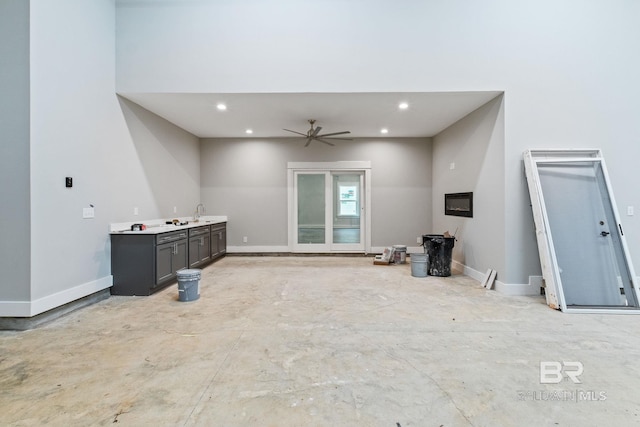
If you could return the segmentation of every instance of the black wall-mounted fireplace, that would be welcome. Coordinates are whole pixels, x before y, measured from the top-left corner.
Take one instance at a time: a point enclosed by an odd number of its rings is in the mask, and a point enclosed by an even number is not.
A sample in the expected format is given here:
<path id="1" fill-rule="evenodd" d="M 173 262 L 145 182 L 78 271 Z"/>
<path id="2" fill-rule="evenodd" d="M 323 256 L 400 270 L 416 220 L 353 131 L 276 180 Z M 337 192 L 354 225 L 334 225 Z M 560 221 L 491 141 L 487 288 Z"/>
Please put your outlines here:
<path id="1" fill-rule="evenodd" d="M 468 192 L 464 193 L 455 193 L 445 194 L 445 215 L 449 215 L 467 217 L 473 217 L 473 192 Z"/>

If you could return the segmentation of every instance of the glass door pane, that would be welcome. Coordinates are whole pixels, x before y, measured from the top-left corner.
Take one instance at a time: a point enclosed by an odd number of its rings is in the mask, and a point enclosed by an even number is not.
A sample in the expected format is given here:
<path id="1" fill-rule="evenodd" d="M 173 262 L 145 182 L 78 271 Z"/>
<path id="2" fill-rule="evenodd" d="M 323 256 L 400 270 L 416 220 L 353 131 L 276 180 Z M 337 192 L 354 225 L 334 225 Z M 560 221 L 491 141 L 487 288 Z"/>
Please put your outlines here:
<path id="1" fill-rule="evenodd" d="M 325 174 L 303 173 L 296 173 L 297 183 L 297 244 L 326 244 L 326 218 L 325 211 L 326 209 Z"/>
<path id="2" fill-rule="evenodd" d="M 596 308 L 625 307 L 638 307 L 630 274 L 611 201 L 606 184 L 601 163 L 597 161 L 574 161 L 572 162 L 538 163 L 538 172 L 552 238 L 562 290 L 567 308 L 591 307 Z"/>
<path id="3" fill-rule="evenodd" d="M 363 224 L 362 211 L 362 188 L 363 174 L 358 172 L 351 172 L 347 173 L 333 173 L 333 193 L 332 198 L 333 202 L 332 217 L 332 249 L 337 250 L 364 250 L 362 235 Z"/>

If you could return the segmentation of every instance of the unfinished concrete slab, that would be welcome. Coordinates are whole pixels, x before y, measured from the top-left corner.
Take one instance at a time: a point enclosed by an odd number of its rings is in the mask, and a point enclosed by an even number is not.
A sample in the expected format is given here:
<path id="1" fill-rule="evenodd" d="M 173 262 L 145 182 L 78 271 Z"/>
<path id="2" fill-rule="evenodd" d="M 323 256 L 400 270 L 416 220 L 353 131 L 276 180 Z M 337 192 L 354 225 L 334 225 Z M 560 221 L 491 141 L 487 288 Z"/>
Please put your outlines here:
<path id="1" fill-rule="evenodd" d="M 547 308 L 544 297 L 510 297 L 482 288 L 477 281 L 459 274 L 448 277 L 411 277 L 410 265 L 374 266 L 371 258 L 311 257 L 227 257 L 203 270 L 198 301 L 179 302 L 177 284 L 149 297 L 112 297 L 30 331 L 0 333 L 0 425 L 225 425 L 324 426 L 328 425 L 413 426 L 632 425 L 640 422 L 640 406 L 635 395 L 639 369 L 634 362 L 640 355 L 640 337 L 633 333 L 640 323 L 638 316 L 566 314 Z M 563 371 L 554 372 L 555 363 L 578 362 L 583 368 L 575 383 L 569 376 L 577 365 L 566 364 Z M 541 373 L 540 362 L 550 362 Z"/>

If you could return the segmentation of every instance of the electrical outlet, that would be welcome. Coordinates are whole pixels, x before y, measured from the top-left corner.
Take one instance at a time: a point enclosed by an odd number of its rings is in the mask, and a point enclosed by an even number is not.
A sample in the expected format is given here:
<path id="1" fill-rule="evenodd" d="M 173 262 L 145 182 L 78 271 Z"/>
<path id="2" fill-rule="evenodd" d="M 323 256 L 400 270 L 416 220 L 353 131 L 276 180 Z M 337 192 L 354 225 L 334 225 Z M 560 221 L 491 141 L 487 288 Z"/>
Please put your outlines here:
<path id="1" fill-rule="evenodd" d="M 177 208 L 175 205 L 173 208 L 173 213 L 177 213 Z"/>
<path id="2" fill-rule="evenodd" d="M 628 206 L 627 209 L 627 215 L 629 216 L 633 216 L 634 214 L 634 206 Z"/>
<path id="3" fill-rule="evenodd" d="M 418 244 L 421 244 L 422 242 L 422 237 L 420 236 L 418 236 L 416 240 Z"/>
<path id="4" fill-rule="evenodd" d="M 83 208 L 83 218 L 86 219 L 94 218 L 95 216 L 95 211 L 93 207 L 88 207 L 90 208 Z"/>
<path id="5" fill-rule="evenodd" d="M 247 243 L 248 242 L 248 238 L 247 236 L 243 236 L 243 243 Z"/>
<path id="6" fill-rule="evenodd" d="M 455 163 L 453 162 L 451 162 L 449 166 L 450 166 L 450 170 L 454 170 L 455 168 Z"/>
<path id="7" fill-rule="evenodd" d="M 134 207 L 133 210 L 133 215 L 137 215 L 139 214 L 139 210 L 138 207 Z"/>

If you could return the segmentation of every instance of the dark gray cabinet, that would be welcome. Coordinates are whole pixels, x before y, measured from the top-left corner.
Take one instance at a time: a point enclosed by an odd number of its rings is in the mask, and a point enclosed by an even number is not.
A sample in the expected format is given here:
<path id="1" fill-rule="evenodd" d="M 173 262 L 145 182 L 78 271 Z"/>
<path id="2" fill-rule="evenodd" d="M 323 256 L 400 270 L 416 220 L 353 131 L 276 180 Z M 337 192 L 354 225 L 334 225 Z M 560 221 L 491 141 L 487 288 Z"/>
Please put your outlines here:
<path id="1" fill-rule="evenodd" d="M 111 234 L 111 267 L 113 278 L 112 295 L 149 295 L 175 281 L 177 271 L 186 268 L 188 259 L 187 230 L 182 230 L 158 234 Z"/>
<path id="2" fill-rule="evenodd" d="M 208 226 L 203 226 L 189 229 L 189 268 L 196 268 L 211 261 L 210 227 Z"/>
<path id="3" fill-rule="evenodd" d="M 212 261 L 226 255 L 226 223 L 193 227 L 188 229 L 166 232 L 157 234 L 147 233 L 117 233 L 111 234 L 111 266 L 114 284 L 111 288 L 111 295 L 149 295 L 176 281 L 177 271 L 187 268 L 202 268 Z"/>
<path id="4" fill-rule="evenodd" d="M 156 242 L 156 287 L 168 282 L 170 282 L 177 277 L 176 275 L 178 271 L 187 268 L 187 234 L 184 230 L 179 232 L 167 233 L 158 235 Z"/>
<path id="5" fill-rule="evenodd" d="M 220 258 L 226 254 L 227 241 L 226 238 L 226 223 L 220 223 L 222 224 L 211 225 L 211 258 L 214 259 Z"/>

